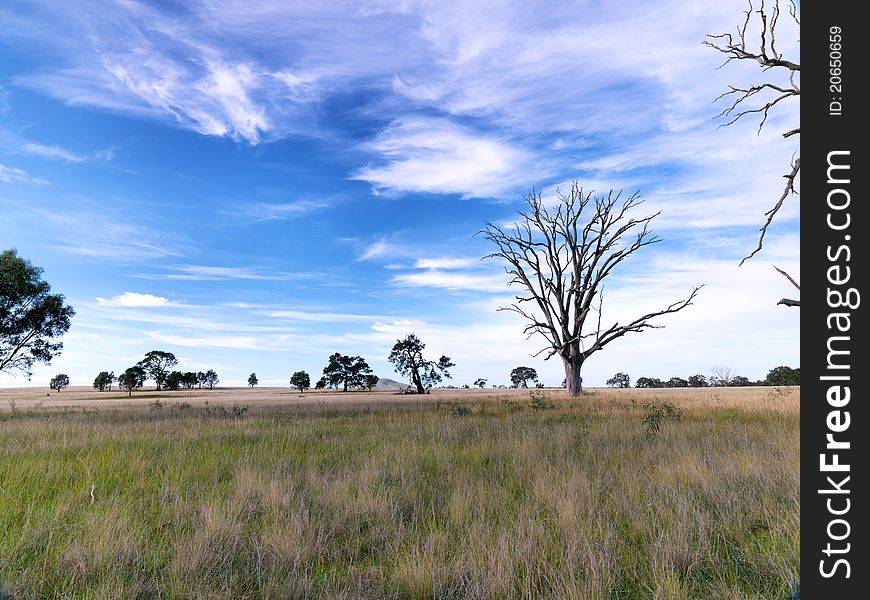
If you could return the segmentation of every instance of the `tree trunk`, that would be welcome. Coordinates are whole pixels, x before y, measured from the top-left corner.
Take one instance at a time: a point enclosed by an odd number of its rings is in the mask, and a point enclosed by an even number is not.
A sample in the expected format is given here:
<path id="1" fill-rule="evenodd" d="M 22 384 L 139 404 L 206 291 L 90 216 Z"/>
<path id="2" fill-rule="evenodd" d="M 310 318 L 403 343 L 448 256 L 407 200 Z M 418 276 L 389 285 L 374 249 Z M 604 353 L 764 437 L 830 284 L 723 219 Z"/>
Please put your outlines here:
<path id="1" fill-rule="evenodd" d="M 412 381 L 416 388 L 418 394 L 424 394 L 425 392 L 422 381 L 421 377 L 420 377 L 418 368 L 415 365 L 412 369 Z"/>
<path id="2" fill-rule="evenodd" d="M 583 395 L 581 368 L 585 358 L 577 347 L 576 351 L 573 347 L 568 357 L 562 357 L 564 363 L 566 392 L 568 396 L 579 396 Z"/>

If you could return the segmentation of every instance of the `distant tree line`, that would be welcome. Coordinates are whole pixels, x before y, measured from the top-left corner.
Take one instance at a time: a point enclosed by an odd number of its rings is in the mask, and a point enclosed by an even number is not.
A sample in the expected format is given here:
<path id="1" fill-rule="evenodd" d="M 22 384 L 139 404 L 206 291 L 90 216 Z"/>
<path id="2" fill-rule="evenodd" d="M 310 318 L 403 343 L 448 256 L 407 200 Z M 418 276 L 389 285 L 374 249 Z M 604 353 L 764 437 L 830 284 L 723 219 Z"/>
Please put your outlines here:
<path id="1" fill-rule="evenodd" d="M 680 377 L 672 377 L 665 381 L 658 378 L 648 377 L 641 377 L 636 380 L 635 387 L 640 388 L 681 388 L 759 386 L 800 386 L 800 369 L 786 366 L 779 366 L 770 370 L 764 380 L 751 381 L 747 377 L 735 374 L 728 368 L 716 367 L 710 377 L 699 374 L 692 375 L 685 379 Z M 608 386 L 625 388 L 630 387 L 630 377 L 626 374 L 621 372 L 616 374 L 606 382 Z"/>
<path id="2" fill-rule="evenodd" d="M 134 390 L 142 388 L 145 382 L 150 379 L 154 381 L 157 390 L 171 390 L 201 388 L 213 389 L 220 381 L 218 374 L 212 369 L 205 371 L 180 371 L 171 369 L 179 363 L 174 353 L 152 349 L 143 359 L 117 376 L 113 371 L 101 371 L 96 377 L 93 383 L 93 388 L 100 391 L 110 391 L 115 383 L 130 396 Z M 249 377 L 249 383 L 252 387 L 257 383 L 256 375 L 252 373 L 253 381 Z"/>

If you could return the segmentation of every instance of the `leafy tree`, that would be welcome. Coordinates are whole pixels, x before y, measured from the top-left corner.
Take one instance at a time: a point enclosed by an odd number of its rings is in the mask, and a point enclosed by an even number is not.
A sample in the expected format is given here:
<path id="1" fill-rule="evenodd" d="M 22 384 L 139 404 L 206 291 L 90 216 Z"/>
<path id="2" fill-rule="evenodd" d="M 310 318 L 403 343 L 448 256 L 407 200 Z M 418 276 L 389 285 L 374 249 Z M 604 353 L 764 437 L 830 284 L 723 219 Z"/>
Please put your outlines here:
<path id="1" fill-rule="evenodd" d="M 626 388 L 630 387 L 630 376 L 624 373 L 620 372 L 617 373 L 611 378 L 606 381 L 606 384 L 611 387 Z"/>
<path id="2" fill-rule="evenodd" d="M 513 369 L 510 374 L 510 379 L 514 387 L 528 388 L 528 381 L 538 381 L 538 376 L 536 370 L 533 368 L 520 366 Z"/>
<path id="3" fill-rule="evenodd" d="M 327 386 L 326 381 L 324 377 L 322 377 L 316 382 L 315 387 L 315 389 L 323 389 Z"/>
<path id="4" fill-rule="evenodd" d="M 498 250 L 484 258 L 500 258 L 507 263 L 506 272 L 513 277 L 508 282 L 522 287 L 527 295 L 518 295 L 515 303 L 501 309 L 515 312 L 529 322 L 524 331 L 529 337 L 537 333 L 544 337 L 547 344 L 538 354 L 547 352 L 545 360 L 557 355 L 561 358 L 565 371 L 568 396 L 578 396 L 583 394 L 581 372 L 582 366 L 589 357 L 625 334 L 661 327 L 650 322 L 654 318 L 680 311 L 690 305 L 701 287 L 695 287 L 687 297 L 662 309 L 646 313 L 626 324 L 602 325 L 603 283 L 617 265 L 637 251 L 662 240 L 649 232 L 648 225 L 659 213 L 639 218 L 628 216 L 642 202 L 636 192 L 624 200 L 621 192 L 595 197 L 574 182 L 568 196 L 557 190 L 557 201 L 553 207 L 546 206 L 540 192 L 525 197 L 530 212 L 520 212 L 519 222 L 511 229 L 487 222 L 482 233 Z M 597 315 L 590 331 L 584 331 L 589 315 Z"/>
<path id="5" fill-rule="evenodd" d="M 157 391 L 161 390 L 165 382 L 171 368 L 176 365 L 178 361 L 173 353 L 164 351 L 153 350 L 145 354 L 145 357 L 137 364 L 145 371 L 146 375 L 155 381 Z"/>
<path id="6" fill-rule="evenodd" d="M 364 376 L 372 373 L 371 368 L 363 358 L 359 356 L 352 356 L 342 355 L 337 352 L 329 357 L 328 365 L 323 369 L 324 383 L 330 387 L 336 388 L 341 386 L 344 392 L 347 392 L 349 388 L 360 388 L 364 386 Z"/>
<path id="7" fill-rule="evenodd" d="M 635 387 L 640 388 L 661 388 L 666 386 L 660 379 L 656 378 L 641 377 L 636 380 Z"/>
<path id="8" fill-rule="evenodd" d="M 727 56 L 724 65 L 734 61 L 747 60 L 757 64 L 765 75 L 764 81 L 747 85 L 730 85 L 728 91 L 720 95 L 717 100 L 726 99 L 731 101 L 717 116 L 729 119 L 721 126 L 730 126 L 744 117 L 759 118 L 758 133 L 760 134 L 771 110 L 786 103 L 800 101 L 800 63 L 784 57 L 777 47 L 777 34 L 782 34 L 783 21 L 778 0 L 755 9 L 750 1 L 743 22 L 738 28 L 736 37 L 729 33 L 708 36 L 703 44 Z M 761 250 L 767 230 L 788 197 L 798 195 L 795 184 L 800 171 L 800 158 L 796 157 L 791 163 L 789 172 L 784 175 L 786 183 L 780 196 L 772 208 L 765 213 L 767 219 L 761 228 L 756 248 L 740 261 L 740 265 Z M 798 36 L 800 25 L 797 5 L 792 1 L 789 8 L 792 30 Z M 800 126 L 781 133 L 784 139 L 800 135 Z M 776 303 L 788 306 L 800 306 L 800 300 L 785 298 Z M 775 270 L 784 276 L 800 291 L 800 286 L 788 273 L 774 266 Z M 747 34 L 752 35 L 753 20 L 759 21 L 754 27 L 757 39 L 754 43 L 748 40 Z M 795 142 L 795 154 L 799 154 L 799 144 Z M 841 66 L 837 64 L 831 63 L 832 70 Z"/>
<path id="9" fill-rule="evenodd" d="M 404 339 L 396 341 L 387 360 L 395 365 L 395 371 L 403 376 L 409 377 L 417 392 L 421 394 L 433 386 L 442 381 L 442 377 L 451 378 L 448 369 L 454 366 L 449 357 L 442 355 L 437 362 L 424 359 L 422 353 L 426 345 L 412 332 Z"/>
<path id="10" fill-rule="evenodd" d="M 687 380 L 679 377 L 672 377 L 667 381 L 666 387 L 673 388 L 682 388 L 689 387 L 689 384 Z"/>
<path id="11" fill-rule="evenodd" d="M 201 371 L 197 371 L 199 372 L 196 372 L 196 382 L 200 390 L 202 388 L 203 384 L 205 384 L 207 379 L 207 375 L 206 372 Z"/>
<path id="12" fill-rule="evenodd" d="M 118 378 L 118 383 L 121 388 L 128 392 L 128 396 L 131 396 L 133 390 L 141 388 L 146 380 L 147 375 L 143 367 L 136 365 L 125 370 Z"/>
<path id="13" fill-rule="evenodd" d="M 794 369 L 787 366 L 779 366 L 769 371 L 764 381 L 764 385 L 781 386 L 791 386 L 800 385 L 800 368 Z"/>
<path id="14" fill-rule="evenodd" d="M 487 380 L 483 378 L 478 378 L 473 384 L 473 385 L 480 388 L 484 388 L 487 382 Z"/>
<path id="15" fill-rule="evenodd" d="M 191 389 L 198 384 L 198 374 L 195 372 L 183 372 L 181 384 L 187 389 Z"/>
<path id="16" fill-rule="evenodd" d="M 55 390 L 59 392 L 64 388 L 69 386 L 70 382 L 68 374 L 58 374 L 50 380 L 50 389 Z"/>
<path id="17" fill-rule="evenodd" d="M 690 387 L 708 387 L 709 385 L 707 379 L 704 375 L 696 374 L 689 377 L 687 381 Z"/>
<path id="18" fill-rule="evenodd" d="M 738 375 L 733 377 L 730 383 L 731 386 L 739 387 L 740 386 L 749 386 L 754 384 L 746 377 Z"/>
<path id="19" fill-rule="evenodd" d="M 252 388 L 258 384 L 258 379 L 256 373 L 251 373 L 248 378 L 247 382 L 250 387 Z"/>
<path id="20" fill-rule="evenodd" d="M 113 372 L 101 371 L 95 379 L 92 387 L 102 392 L 107 389 L 111 392 L 111 386 L 117 379 Z"/>
<path id="21" fill-rule="evenodd" d="M 184 373 L 177 371 L 171 371 L 165 378 L 164 385 L 166 389 L 171 390 L 176 390 L 184 384 Z"/>
<path id="22" fill-rule="evenodd" d="M 69 330 L 71 318 L 76 314 L 73 308 L 64 304 L 64 295 L 50 293 L 50 285 L 41 279 L 42 269 L 19 257 L 15 248 L 0 253 L 0 372 L 20 372 L 29 378 L 32 374 L 32 366 L 38 362 L 47 364 L 62 351 L 63 343 L 57 340 Z"/>
<path id="23" fill-rule="evenodd" d="M 214 370 L 210 369 L 205 373 L 205 377 L 203 382 L 209 389 L 213 389 L 219 382 L 219 378 L 217 374 Z"/>
<path id="24" fill-rule="evenodd" d="M 363 387 L 370 391 L 377 385 L 380 380 L 380 378 L 376 375 L 373 374 L 363 375 Z"/>
<path id="25" fill-rule="evenodd" d="M 300 390 L 300 392 L 304 393 L 304 390 L 310 388 L 311 383 L 309 374 L 304 371 L 297 371 L 291 376 L 290 380 L 290 384 L 294 387 Z"/>

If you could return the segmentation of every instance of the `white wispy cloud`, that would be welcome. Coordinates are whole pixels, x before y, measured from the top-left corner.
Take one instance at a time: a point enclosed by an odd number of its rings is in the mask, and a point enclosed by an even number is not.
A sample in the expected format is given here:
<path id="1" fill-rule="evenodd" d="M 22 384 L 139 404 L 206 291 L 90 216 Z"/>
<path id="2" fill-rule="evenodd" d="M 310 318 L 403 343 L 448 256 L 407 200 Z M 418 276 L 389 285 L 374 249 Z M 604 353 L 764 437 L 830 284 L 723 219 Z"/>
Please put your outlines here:
<path id="1" fill-rule="evenodd" d="M 427 258 L 421 258 L 417 260 L 414 266 L 417 269 L 465 269 L 473 266 L 479 264 L 479 258 L 457 257 L 453 257 L 443 256 L 445 257 Z"/>
<path id="2" fill-rule="evenodd" d="M 313 277 L 310 273 L 271 272 L 263 268 L 249 267 L 236 267 L 201 265 L 186 265 L 173 265 L 165 267 L 173 272 L 157 272 L 137 274 L 137 277 L 147 279 L 155 279 L 189 281 L 241 280 L 273 280 L 282 281 Z"/>
<path id="3" fill-rule="evenodd" d="M 24 170 L 15 167 L 11 167 L 0 163 L 0 182 L 9 184 L 14 183 L 27 183 L 37 185 L 49 185 L 48 181 L 42 178 L 32 176 Z"/>
<path id="4" fill-rule="evenodd" d="M 27 211 L 20 216 L 22 223 L 32 223 L 47 232 L 46 236 L 51 246 L 63 252 L 79 256 L 115 262 L 125 262 L 177 256 L 188 244 L 176 234 L 160 231 L 126 219 L 109 211 L 101 213 L 71 210 L 48 210 L 40 208 Z"/>
<path id="5" fill-rule="evenodd" d="M 405 255 L 407 250 L 396 244 L 388 242 L 382 238 L 366 246 L 356 259 L 356 261 L 365 261 Z"/>
<path id="6" fill-rule="evenodd" d="M 400 274 L 393 277 L 391 281 L 394 285 L 413 287 L 430 287 L 451 290 L 470 290 L 490 292 L 504 291 L 507 285 L 505 276 L 449 272 L 430 270 L 425 272 Z"/>
<path id="7" fill-rule="evenodd" d="M 175 346 L 197 348 L 212 348 L 261 351 L 270 351 L 283 350 L 287 345 L 276 343 L 272 340 L 265 339 L 261 336 L 229 335 L 225 336 L 205 335 L 198 336 L 169 334 L 158 331 L 145 331 L 145 335 L 150 339 L 159 343 Z"/>
<path id="8" fill-rule="evenodd" d="M 320 199 L 303 199 L 280 203 L 255 203 L 245 205 L 235 214 L 245 216 L 260 221 L 294 219 L 307 214 L 332 207 L 337 203 L 337 199 L 327 198 Z"/>
<path id="9" fill-rule="evenodd" d="M 55 145 L 46 145 L 34 143 L 26 143 L 23 148 L 24 152 L 46 158 L 54 158 L 64 160 L 70 162 L 82 162 L 88 159 L 86 156 L 80 155 Z"/>
<path id="10" fill-rule="evenodd" d="M 172 301 L 164 297 L 150 294 L 146 294 L 134 292 L 126 292 L 108 299 L 96 297 L 97 304 L 103 306 L 126 307 L 146 307 L 146 308 L 178 306 L 178 303 Z"/>
<path id="11" fill-rule="evenodd" d="M 467 198 L 497 196 L 528 180 L 528 174 L 534 166 L 534 156 L 525 150 L 507 141 L 460 126 L 443 119 L 414 118 L 395 121 L 372 142 L 365 145 L 367 149 L 380 155 L 385 163 L 379 166 L 367 166 L 354 173 L 350 178 L 369 182 L 379 191 L 398 191 L 455 193 Z"/>

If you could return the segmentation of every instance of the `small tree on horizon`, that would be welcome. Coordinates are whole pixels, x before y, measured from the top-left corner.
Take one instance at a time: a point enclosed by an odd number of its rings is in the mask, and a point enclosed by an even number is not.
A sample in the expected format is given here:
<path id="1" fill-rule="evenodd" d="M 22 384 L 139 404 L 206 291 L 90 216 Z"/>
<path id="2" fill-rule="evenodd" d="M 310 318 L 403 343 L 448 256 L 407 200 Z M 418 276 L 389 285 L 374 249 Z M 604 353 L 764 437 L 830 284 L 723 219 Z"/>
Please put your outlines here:
<path id="1" fill-rule="evenodd" d="M 779 366 L 769 371 L 763 383 L 766 385 L 783 386 L 791 386 L 800 385 L 800 368 L 794 369 L 787 366 Z"/>
<path id="2" fill-rule="evenodd" d="M 118 378 L 118 383 L 121 388 L 128 392 L 128 396 L 131 396 L 133 390 L 138 389 L 142 387 L 147 376 L 145 371 L 141 366 L 137 365 L 125 370 Z"/>
<path id="3" fill-rule="evenodd" d="M 395 365 L 395 371 L 403 376 L 409 377 L 418 394 L 422 394 L 435 385 L 442 381 L 442 377 L 451 378 L 448 369 L 454 366 L 449 357 L 442 355 L 437 362 L 424 359 L 422 353 L 426 345 L 412 332 L 405 339 L 397 340 L 387 360 Z"/>
<path id="4" fill-rule="evenodd" d="M 510 380 L 516 388 L 522 387 L 523 388 L 528 388 L 528 381 L 538 381 L 538 376 L 536 370 L 533 368 L 520 366 L 513 369 L 510 374 Z"/>
<path id="5" fill-rule="evenodd" d="M 213 389 L 219 382 L 219 378 L 217 373 L 213 370 L 209 369 L 205 374 L 204 384 L 210 389 Z"/>
<path id="6" fill-rule="evenodd" d="M 304 371 L 300 371 L 294 372 L 290 379 L 290 384 L 297 389 L 302 393 L 304 393 L 304 390 L 310 388 L 311 383 L 309 374 L 303 370 Z"/>
<path id="7" fill-rule="evenodd" d="M 371 391 L 378 383 L 381 379 L 376 375 L 372 374 L 368 374 L 363 376 L 363 386 L 366 390 Z"/>
<path id="8" fill-rule="evenodd" d="M 484 388 L 487 382 L 487 379 L 483 378 L 478 378 L 478 379 L 474 381 L 473 385 L 480 388 Z"/>
<path id="9" fill-rule="evenodd" d="M 364 377 L 372 373 L 372 370 L 366 361 L 360 356 L 347 356 L 336 352 L 329 357 L 329 361 L 327 365 L 323 370 L 324 385 L 335 388 L 342 387 L 343 391 L 347 392 L 349 388 L 359 388 L 363 387 Z"/>
<path id="10" fill-rule="evenodd" d="M 50 389 L 61 392 L 63 388 L 68 387 L 70 383 L 69 376 L 66 374 L 58 374 L 50 380 Z"/>
<path id="11" fill-rule="evenodd" d="M 183 385 L 184 381 L 184 373 L 179 371 L 173 371 L 166 375 L 164 381 L 164 385 L 165 389 L 172 390 L 177 390 Z"/>
<path id="12" fill-rule="evenodd" d="M 137 364 L 142 368 L 146 375 L 155 381 L 156 389 L 160 391 L 168 376 L 171 368 L 177 365 L 177 359 L 173 353 L 159 350 L 153 350 L 148 352 L 142 360 Z"/>
<path id="13" fill-rule="evenodd" d="M 617 373 L 611 378 L 606 381 L 606 385 L 613 387 L 624 388 L 630 388 L 630 376 L 622 372 Z"/>
<path id="14" fill-rule="evenodd" d="M 111 391 L 112 384 L 118 379 L 114 374 L 114 372 L 102 371 L 96 377 L 93 384 L 93 388 L 101 392 L 107 389 Z"/>
<path id="15" fill-rule="evenodd" d="M 256 373 L 252 372 L 249 376 L 247 381 L 248 385 L 252 388 L 258 384 L 258 379 Z"/>
<path id="16" fill-rule="evenodd" d="M 731 367 L 723 366 L 717 366 L 712 369 L 711 376 L 709 380 L 708 380 L 711 385 L 719 387 L 727 387 L 731 385 L 733 378 L 737 376 L 737 374 Z"/>
<path id="17" fill-rule="evenodd" d="M 191 389 L 197 385 L 198 381 L 197 372 L 184 372 L 182 378 L 182 385 L 187 389 Z"/>
<path id="18" fill-rule="evenodd" d="M 696 374 L 689 377 L 687 381 L 690 387 L 708 387 L 709 385 L 707 379 L 704 375 Z"/>
<path id="19" fill-rule="evenodd" d="M 666 385 L 658 378 L 641 377 L 636 380 L 635 385 L 636 388 L 662 388 Z"/>

